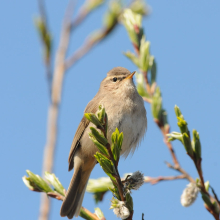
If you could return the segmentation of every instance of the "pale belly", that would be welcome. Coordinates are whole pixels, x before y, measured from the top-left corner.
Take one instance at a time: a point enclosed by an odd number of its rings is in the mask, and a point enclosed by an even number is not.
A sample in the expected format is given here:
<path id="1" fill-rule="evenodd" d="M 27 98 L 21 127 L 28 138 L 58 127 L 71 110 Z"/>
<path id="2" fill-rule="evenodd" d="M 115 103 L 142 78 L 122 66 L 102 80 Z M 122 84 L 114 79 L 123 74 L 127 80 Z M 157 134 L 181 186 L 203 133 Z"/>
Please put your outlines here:
<path id="1" fill-rule="evenodd" d="M 146 131 L 147 126 L 146 111 L 142 102 L 138 103 L 133 104 L 133 105 L 130 111 L 126 111 L 124 107 L 123 109 L 121 104 L 119 108 L 119 106 L 114 106 L 114 110 L 113 111 L 112 105 L 110 109 L 110 110 L 115 112 L 114 117 L 111 113 L 109 114 L 108 112 L 109 118 L 108 139 L 111 143 L 111 134 L 115 131 L 116 127 L 119 129 L 119 132 L 123 132 L 124 137 L 123 142 L 121 154 L 123 154 L 126 158 L 130 152 L 133 153 L 138 146 Z M 107 113 L 109 109 L 107 107 L 106 111 Z"/>

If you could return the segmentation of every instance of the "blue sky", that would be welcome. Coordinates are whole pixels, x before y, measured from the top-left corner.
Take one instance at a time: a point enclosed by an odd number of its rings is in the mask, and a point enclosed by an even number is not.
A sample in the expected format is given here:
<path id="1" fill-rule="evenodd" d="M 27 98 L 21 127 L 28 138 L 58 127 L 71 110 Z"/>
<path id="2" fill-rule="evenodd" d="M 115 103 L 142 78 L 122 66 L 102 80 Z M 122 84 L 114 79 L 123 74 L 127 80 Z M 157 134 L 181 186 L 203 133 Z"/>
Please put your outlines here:
<path id="1" fill-rule="evenodd" d="M 158 65 L 157 80 L 163 94 L 163 107 L 167 110 L 171 131 L 178 131 L 174 110 L 175 103 L 179 106 L 191 130 L 195 128 L 199 131 L 202 144 L 202 163 L 205 180 L 209 181 L 220 197 L 219 181 L 220 129 L 220 119 L 219 114 L 220 76 L 219 72 L 220 66 L 220 30 L 219 26 L 220 16 L 219 12 L 220 2 L 216 0 L 206 1 L 172 1 L 157 1 L 149 0 L 148 3 L 151 7 L 151 14 L 142 22 L 147 38 L 151 43 L 151 54 L 155 56 Z M 1 50 L 0 57 L 1 62 L 0 98 L 1 102 L 0 115 L 0 129 L 1 151 L 0 157 L 1 175 L 1 192 L 0 203 L 2 219 L 37 219 L 39 208 L 40 194 L 29 191 L 24 185 L 21 179 L 27 169 L 41 175 L 43 151 L 46 137 L 47 108 L 49 104 L 48 91 L 42 59 L 41 45 L 32 20 L 38 14 L 37 1 L 0 1 L 1 34 L 0 39 Z M 127 58 L 123 56 L 122 51 L 133 50 L 124 27 L 119 25 L 107 39 L 98 45 L 72 68 L 68 72 L 65 78 L 59 120 L 59 133 L 55 158 L 54 172 L 67 189 L 72 173 L 67 171 L 68 165 L 67 160 L 71 143 L 86 104 L 91 100 L 98 90 L 99 84 L 109 70 L 116 66 L 123 66 L 132 71 L 137 69 Z M 153 186 L 146 184 L 138 191 L 132 194 L 134 201 L 134 219 L 141 219 L 141 214 L 145 213 L 145 219 L 168 219 L 172 220 L 195 219 L 205 220 L 214 218 L 204 209 L 200 195 L 194 204 L 188 208 L 181 207 L 180 196 L 187 183 L 184 179 L 170 182 L 162 182 Z M 138 170 L 142 171 L 145 175 L 154 177 L 174 175 L 178 174 L 165 166 L 164 161 L 172 161 L 161 135 L 152 118 L 149 105 L 146 105 L 148 120 L 148 130 L 144 140 L 134 156 L 120 161 L 119 169 L 121 174 Z M 88 34 L 101 26 L 101 18 L 107 7 L 102 6 L 93 13 L 87 19 L 73 34 L 69 51 L 69 55 L 81 45 Z M 63 15 L 68 1 L 56 1 L 48 0 L 46 4 L 49 20 L 54 42 L 53 53 L 57 48 Z M 185 153 L 184 147 L 174 141 L 174 148 L 182 166 L 195 179 L 197 174 L 192 162 Z M 109 210 L 111 194 L 107 193 L 104 202 L 99 205 L 107 219 L 115 219 L 113 212 Z M 52 200 L 52 206 L 51 219 L 61 219 L 59 213 L 61 201 Z M 91 194 L 87 193 L 82 204 L 92 212 L 96 206 Z M 104 173 L 97 165 L 91 175 L 92 178 L 103 177 Z"/>

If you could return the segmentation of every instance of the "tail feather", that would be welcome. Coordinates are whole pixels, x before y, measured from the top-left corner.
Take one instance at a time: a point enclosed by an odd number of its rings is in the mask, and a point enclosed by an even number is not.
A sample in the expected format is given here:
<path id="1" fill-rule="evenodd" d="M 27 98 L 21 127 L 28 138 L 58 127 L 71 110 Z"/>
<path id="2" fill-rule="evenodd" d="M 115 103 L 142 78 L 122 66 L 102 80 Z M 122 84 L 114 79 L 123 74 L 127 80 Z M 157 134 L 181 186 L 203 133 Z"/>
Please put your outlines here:
<path id="1" fill-rule="evenodd" d="M 81 175 L 82 173 L 80 168 L 74 170 L 74 173 L 72 178 L 68 189 L 64 200 L 61 207 L 60 214 L 63 217 L 67 216 L 70 212 L 75 201 L 76 201 L 77 195 L 78 194 L 80 193 L 79 190 L 81 178 Z"/>
<path id="2" fill-rule="evenodd" d="M 84 196 L 87 184 L 90 174 L 92 170 L 82 171 L 81 167 L 77 168 L 79 169 L 75 168 L 74 173 L 72 178 L 65 198 L 61 207 L 60 214 L 62 217 L 66 216 L 70 219 L 72 219 L 75 215 L 77 218 L 80 212 Z"/>
<path id="3" fill-rule="evenodd" d="M 77 202 L 79 203 L 75 202 L 74 204 L 71 211 L 67 216 L 69 219 L 73 218 L 74 214 L 77 218 L 79 216 L 82 205 L 83 200 L 86 189 L 86 188 L 88 181 L 87 181 L 82 192 L 83 193 L 78 193 L 76 201 L 79 201 Z"/>

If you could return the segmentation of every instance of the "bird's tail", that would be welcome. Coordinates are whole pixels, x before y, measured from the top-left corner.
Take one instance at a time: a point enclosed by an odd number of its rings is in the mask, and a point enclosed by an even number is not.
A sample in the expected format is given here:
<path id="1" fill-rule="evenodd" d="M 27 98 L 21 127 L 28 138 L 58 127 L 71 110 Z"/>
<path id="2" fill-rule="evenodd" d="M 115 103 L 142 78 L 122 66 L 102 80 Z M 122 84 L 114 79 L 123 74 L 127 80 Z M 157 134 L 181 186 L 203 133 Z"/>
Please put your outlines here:
<path id="1" fill-rule="evenodd" d="M 74 168 L 74 173 L 72 178 L 68 189 L 64 200 L 61 207 L 60 214 L 62 217 L 66 216 L 70 219 L 72 219 L 74 215 L 75 216 L 78 217 L 82 204 L 86 188 L 87 183 L 92 169 L 91 169 L 84 171 L 83 171 L 81 166 Z"/>

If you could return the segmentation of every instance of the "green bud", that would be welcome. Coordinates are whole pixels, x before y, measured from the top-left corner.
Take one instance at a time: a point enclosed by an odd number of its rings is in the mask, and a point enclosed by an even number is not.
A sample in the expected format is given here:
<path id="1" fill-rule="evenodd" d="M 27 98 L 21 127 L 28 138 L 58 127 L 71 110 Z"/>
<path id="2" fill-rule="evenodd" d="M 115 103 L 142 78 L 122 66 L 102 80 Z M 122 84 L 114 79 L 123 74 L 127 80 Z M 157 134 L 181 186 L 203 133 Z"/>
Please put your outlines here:
<path id="1" fill-rule="evenodd" d="M 162 107 L 162 99 L 160 89 L 161 88 L 157 87 L 154 95 L 152 101 L 151 108 L 152 114 L 154 118 L 154 119 L 158 119 L 159 120 L 161 115 Z"/>
<path id="2" fill-rule="evenodd" d="M 105 146 L 104 146 L 100 143 L 92 136 L 90 136 L 90 138 L 97 147 L 101 153 L 105 155 L 105 156 L 109 156 L 108 152 Z"/>
<path id="3" fill-rule="evenodd" d="M 64 192 L 64 188 L 57 177 L 54 175 L 56 174 L 52 174 L 48 172 L 45 172 L 45 177 L 50 184 L 55 188 L 53 189 L 62 195 L 65 196 Z"/>
<path id="4" fill-rule="evenodd" d="M 84 114 L 87 119 L 99 128 L 104 129 L 101 123 L 95 114 L 91 113 L 86 113 Z"/>
<path id="5" fill-rule="evenodd" d="M 85 6 L 88 11 L 92 11 L 93 10 L 100 6 L 100 5 L 104 3 L 104 0 L 91 0 L 93 1 L 90 0 L 88 1 L 86 1 Z"/>
<path id="6" fill-rule="evenodd" d="M 136 66 L 140 68 L 139 59 L 135 54 L 129 51 L 122 53 L 133 62 Z"/>
<path id="7" fill-rule="evenodd" d="M 128 192 L 126 195 L 126 205 L 130 211 L 133 211 L 133 200 L 130 194 Z"/>
<path id="8" fill-rule="evenodd" d="M 30 180 L 31 179 L 25 176 L 23 177 L 22 178 L 22 179 L 24 183 L 30 190 L 34 191 L 35 189 L 35 188 L 32 184 Z"/>
<path id="9" fill-rule="evenodd" d="M 108 11 L 106 13 L 104 17 L 103 23 L 104 23 L 105 28 L 110 29 L 114 26 L 117 21 L 117 19 L 122 9 L 122 6 L 119 1 L 111 1 L 109 5 Z"/>
<path id="10" fill-rule="evenodd" d="M 182 114 L 178 106 L 176 104 L 174 108 L 176 116 L 179 117 L 182 115 Z"/>
<path id="11" fill-rule="evenodd" d="M 47 28 L 45 20 L 40 17 L 38 17 L 34 19 L 34 22 L 40 36 L 42 42 L 44 46 L 44 52 L 45 62 L 47 65 L 50 61 L 51 52 L 52 44 L 52 37 Z"/>
<path id="12" fill-rule="evenodd" d="M 210 185 L 209 181 L 206 181 L 204 185 L 205 185 L 205 188 L 207 192 L 209 191 L 209 187 Z"/>
<path id="13" fill-rule="evenodd" d="M 29 176 L 31 181 L 33 181 L 36 186 L 42 191 L 46 192 L 46 193 L 50 192 L 54 192 L 53 191 L 50 187 L 39 175 L 35 175 L 35 174 L 28 170 L 26 170 L 26 171 Z"/>
<path id="14" fill-rule="evenodd" d="M 130 39 L 132 43 L 138 47 L 139 49 L 140 41 L 140 40 L 143 34 L 143 30 L 141 26 L 142 20 L 142 16 L 139 14 L 134 13 L 131 9 L 125 9 L 124 12 L 121 17 L 121 21 L 125 27 L 128 33 Z"/>
<path id="15" fill-rule="evenodd" d="M 187 123 L 184 119 L 183 117 L 177 117 L 178 122 L 177 123 L 177 124 L 179 127 L 182 134 L 184 133 L 188 133 L 188 130 Z"/>
<path id="16" fill-rule="evenodd" d="M 191 156 L 193 156 L 193 150 L 191 144 L 190 138 L 189 138 L 188 134 L 184 133 L 183 132 L 182 137 L 183 143 L 187 153 Z"/>
<path id="17" fill-rule="evenodd" d="M 201 159 L 201 146 L 199 134 L 194 128 L 193 133 L 193 137 L 192 144 L 193 150 L 195 153 L 197 159 Z"/>
<path id="18" fill-rule="evenodd" d="M 103 213 L 100 208 L 96 207 L 98 208 L 95 208 L 95 213 L 99 219 L 101 219 L 105 218 Z"/>
<path id="19" fill-rule="evenodd" d="M 130 8 L 134 13 L 138 13 L 139 14 L 144 15 L 148 14 L 148 8 L 145 2 L 146 1 L 140 0 L 135 0 L 137 1 L 132 1 L 131 5 L 130 3 Z"/>
<path id="20" fill-rule="evenodd" d="M 90 129 L 92 133 L 89 133 L 89 136 L 94 138 L 99 142 L 105 146 L 106 146 L 106 145 L 108 142 L 108 140 L 94 128 L 92 127 L 90 127 Z"/>

